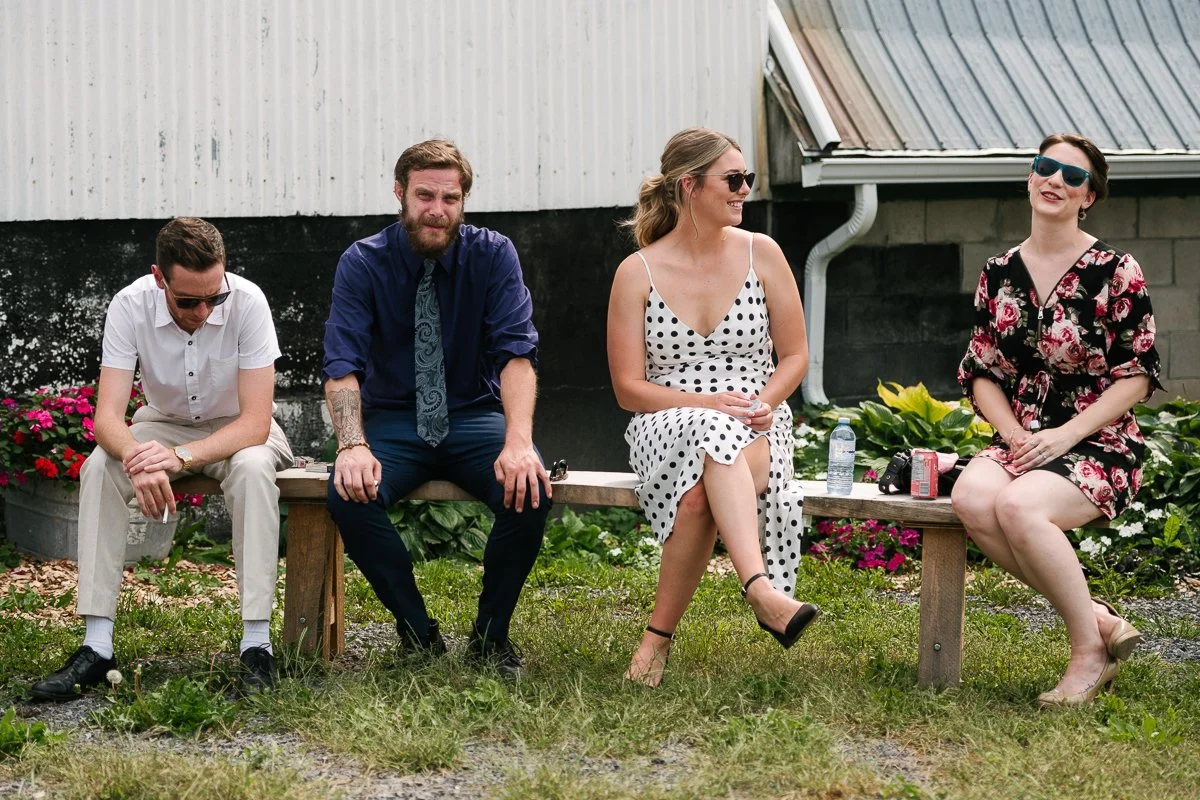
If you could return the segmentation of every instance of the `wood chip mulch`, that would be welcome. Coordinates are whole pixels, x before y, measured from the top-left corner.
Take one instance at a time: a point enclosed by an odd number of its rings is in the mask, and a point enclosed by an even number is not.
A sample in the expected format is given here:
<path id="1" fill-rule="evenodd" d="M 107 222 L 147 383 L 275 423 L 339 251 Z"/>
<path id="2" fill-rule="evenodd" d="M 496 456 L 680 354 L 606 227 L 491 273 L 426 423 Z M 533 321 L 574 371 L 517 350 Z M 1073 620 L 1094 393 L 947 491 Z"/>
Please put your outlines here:
<path id="1" fill-rule="evenodd" d="M 0 608 L 5 616 L 68 624 L 75 619 L 75 595 L 78 578 L 77 565 L 71 560 L 48 561 L 24 560 L 20 565 L 0 574 Z M 169 572 L 167 567 L 152 567 L 148 577 L 138 577 L 134 567 L 125 567 L 122 588 L 122 601 L 128 598 L 139 604 L 190 608 L 215 598 L 236 600 L 238 596 L 235 568 L 223 565 L 197 564 L 182 559 Z M 193 587 L 182 596 L 171 596 L 160 591 L 160 581 L 164 586 Z"/>

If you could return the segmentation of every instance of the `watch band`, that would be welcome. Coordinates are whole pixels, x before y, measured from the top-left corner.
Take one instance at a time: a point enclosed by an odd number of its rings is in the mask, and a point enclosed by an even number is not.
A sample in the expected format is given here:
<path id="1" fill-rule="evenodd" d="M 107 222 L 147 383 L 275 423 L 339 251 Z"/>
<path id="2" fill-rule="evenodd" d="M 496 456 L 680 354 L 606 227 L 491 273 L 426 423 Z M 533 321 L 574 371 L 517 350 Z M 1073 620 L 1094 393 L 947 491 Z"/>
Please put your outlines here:
<path id="1" fill-rule="evenodd" d="M 176 446 L 172 451 L 179 460 L 181 464 L 181 471 L 185 471 L 190 470 L 193 462 L 193 457 L 185 447 L 181 446 Z"/>

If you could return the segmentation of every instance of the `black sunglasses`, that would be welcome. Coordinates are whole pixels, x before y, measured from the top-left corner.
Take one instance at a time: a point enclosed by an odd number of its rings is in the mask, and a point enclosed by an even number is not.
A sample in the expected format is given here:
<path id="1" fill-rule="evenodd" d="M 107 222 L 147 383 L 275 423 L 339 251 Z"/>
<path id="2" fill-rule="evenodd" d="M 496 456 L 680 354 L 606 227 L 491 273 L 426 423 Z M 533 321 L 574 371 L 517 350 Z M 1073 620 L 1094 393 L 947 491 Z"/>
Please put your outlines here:
<path id="1" fill-rule="evenodd" d="M 208 297 L 179 296 L 175 294 L 171 289 L 168 283 L 164 282 L 167 292 L 170 293 L 177 307 L 184 310 L 190 310 L 196 308 L 199 304 L 204 303 L 211 309 L 224 304 L 231 294 L 231 289 Z M 228 287 L 227 277 L 223 277 L 223 281 Z"/>
<path id="2" fill-rule="evenodd" d="M 549 474 L 550 482 L 556 482 L 564 480 L 567 476 L 568 472 L 568 465 L 566 459 L 560 459 L 552 464 Z"/>
<path id="3" fill-rule="evenodd" d="M 756 177 L 755 173 L 749 172 L 731 172 L 729 173 L 702 173 L 698 175 L 704 177 L 711 176 L 724 178 L 726 181 L 731 192 L 735 192 L 739 191 L 743 184 L 752 189 Z"/>
<path id="4" fill-rule="evenodd" d="M 1032 164 L 1032 171 L 1041 177 L 1048 178 L 1060 170 L 1062 171 L 1062 178 L 1065 184 L 1073 188 L 1081 186 L 1090 178 L 1090 173 L 1080 167 L 1062 163 L 1045 155 L 1039 155 L 1034 157 Z"/>

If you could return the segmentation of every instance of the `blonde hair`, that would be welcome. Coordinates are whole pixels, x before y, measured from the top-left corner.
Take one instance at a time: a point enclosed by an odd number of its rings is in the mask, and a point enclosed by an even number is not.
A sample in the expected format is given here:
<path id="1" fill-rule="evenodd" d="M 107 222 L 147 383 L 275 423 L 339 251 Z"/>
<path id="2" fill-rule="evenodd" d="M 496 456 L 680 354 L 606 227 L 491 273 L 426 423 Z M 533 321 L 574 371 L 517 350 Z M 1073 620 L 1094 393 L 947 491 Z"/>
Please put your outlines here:
<path id="1" fill-rule="evenodd" d="M 677 132 L 668 142 L 660 158 L 660 174 L 648 176 L 642 181 L 633 214 L 623 225 L 632 229 L 638 247 L 643 248 L 669 233 L 677 223 L 681 209 L 687 204 L 683 194 L 682 177 L 701 174 L 731 147 L 741 152 L 740 145 L 728 135 L 707 128 L 695 127 Z"/>

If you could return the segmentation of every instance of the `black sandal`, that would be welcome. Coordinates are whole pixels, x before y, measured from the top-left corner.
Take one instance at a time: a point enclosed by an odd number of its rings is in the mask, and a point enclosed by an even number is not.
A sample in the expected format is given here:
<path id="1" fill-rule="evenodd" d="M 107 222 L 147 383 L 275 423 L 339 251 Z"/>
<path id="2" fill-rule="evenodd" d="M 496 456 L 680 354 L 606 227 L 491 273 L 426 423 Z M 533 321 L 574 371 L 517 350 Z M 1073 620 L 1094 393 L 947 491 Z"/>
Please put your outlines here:
<path id="1" fill-rule="evenodd" d="M 755 617 L 759 627 L 773 636 L 783 648 L 788 649 L 793 646 L 809 625 L 820 616 L 821 610 L 815 604 L 804 603 L 789 621 L 785 629 L 782 633 L 776 631 Z M 760 578 L 769 577 L 767 572 L 760 572 L 750 577 L 742 586 L 741 591 L 743 598 L 747 597 L 749 587 Z"/>
<path id="2" fill-rule="evenodd" d="M 648 624 L 645 630 L 657 636 L 664 638 L 673 643 L 675 639 L 675 632 L 669 633 L 656 628 Z M 660 673 L 658 684 L 648 684 L 640 678 L 630 677 L 628 669 L 625 676 L 626 680 L 634 681 L 650 688 L 656 688 L 662 684 L 665 679 L 665 674 Z M 668 646 L 666 655 L 662 661 L 662 671 L 665 672 L 669 659 L 670 651 Z M 657 659 L 657 650 L 655 656 L 651 663 L 650 668 L 647 668 L 643 676 L 649 675 L 654 663 Z"/>

